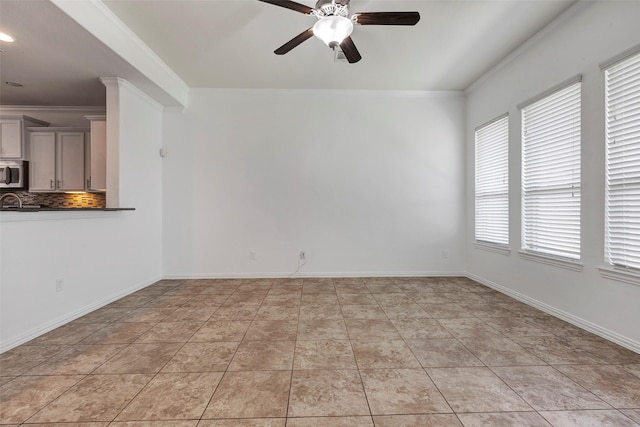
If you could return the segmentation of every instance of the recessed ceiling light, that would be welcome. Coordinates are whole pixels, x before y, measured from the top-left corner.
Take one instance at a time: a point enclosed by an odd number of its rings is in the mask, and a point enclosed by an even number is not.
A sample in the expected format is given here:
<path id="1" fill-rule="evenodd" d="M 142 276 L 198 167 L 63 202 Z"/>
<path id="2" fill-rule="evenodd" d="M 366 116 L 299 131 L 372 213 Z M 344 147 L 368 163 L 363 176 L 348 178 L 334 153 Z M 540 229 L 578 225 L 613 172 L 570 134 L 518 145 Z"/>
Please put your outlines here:
<path id="1" fill-rule="evenodd" d="M 5 83 L 10 86 L 17 87 L 23 87 L 23 84 L 19 82 L 11 81 L 6 81 Z"/>
<path id="2" fill-rule="evenodd" d="M 1 32 L 0 33 L 0 41 L 7 42 L 14 42 L 15 40 L 13 37 L 5 33 Z"/>

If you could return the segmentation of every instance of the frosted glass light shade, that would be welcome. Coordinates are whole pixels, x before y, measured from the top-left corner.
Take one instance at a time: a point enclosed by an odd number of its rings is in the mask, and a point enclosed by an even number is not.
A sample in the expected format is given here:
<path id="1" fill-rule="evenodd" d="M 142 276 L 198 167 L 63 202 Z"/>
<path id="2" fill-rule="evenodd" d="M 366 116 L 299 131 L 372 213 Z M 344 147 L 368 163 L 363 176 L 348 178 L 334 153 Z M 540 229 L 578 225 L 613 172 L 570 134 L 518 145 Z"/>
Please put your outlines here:
<path id="1" fill-rule="evenodd" d="M 349 37 L 353 30 L 353 24 L 350 19 L 340 16 L 327 16 L 317 21 L 313 28 L 313 34 L 330 47 L 335 47 L 340 45 L 345 38 Z"/>
<path id="2" fill-rule="evenodd" d="M 13 37 L 8 34 L 1 32 L 0 33 L 0 41 L 7 42 L 14 42 L 15 40 Z"/>

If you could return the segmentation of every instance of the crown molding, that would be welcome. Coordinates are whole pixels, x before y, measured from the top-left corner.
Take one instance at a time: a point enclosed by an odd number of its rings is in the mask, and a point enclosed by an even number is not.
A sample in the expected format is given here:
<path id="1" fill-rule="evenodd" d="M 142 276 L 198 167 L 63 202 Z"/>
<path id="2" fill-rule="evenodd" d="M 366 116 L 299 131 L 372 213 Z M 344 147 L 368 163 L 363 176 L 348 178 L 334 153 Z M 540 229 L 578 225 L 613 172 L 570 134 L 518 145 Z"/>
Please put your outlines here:
<path id="1" fill-rule="evenodd" d="M 113 87 L 127 90 L 133 93 L 141 99 L 148 103 L 151 107 L 162 112 L 163 106 L 147 94 L 134 85 L 128 81 L 122 78 L 116 77 L 101 77 L 100 80 L 107 88 L 113 88 Z"/>
<path id="2" fill-rule="evenodd" d="M 299 94 L 301 95 L 326 94 L 333 96 L 339 95 L 350 96 L 360 96 L 365 97 L 369 96 L 378 97 L 403 98 L 460 98 L 465 96 L 464 91 L 429 91 L 407 90 L 372 90 L 346 89 L 295 89 L 273 88 L 192 88 L 192 91 L 209 91 L 214 93 L 243 94 L 262 94 L 266 95 L 273 94 Z"/>
<path id="3" fill-rule="evenodd" d="M 49 112 L 72 113 L 102 113 L 106 112 L 106 106 L 52 106 L 30 105 L 4 105 L 0 107 L 0 113 L 3 113 L 11 111 L 34 112 Z"/>

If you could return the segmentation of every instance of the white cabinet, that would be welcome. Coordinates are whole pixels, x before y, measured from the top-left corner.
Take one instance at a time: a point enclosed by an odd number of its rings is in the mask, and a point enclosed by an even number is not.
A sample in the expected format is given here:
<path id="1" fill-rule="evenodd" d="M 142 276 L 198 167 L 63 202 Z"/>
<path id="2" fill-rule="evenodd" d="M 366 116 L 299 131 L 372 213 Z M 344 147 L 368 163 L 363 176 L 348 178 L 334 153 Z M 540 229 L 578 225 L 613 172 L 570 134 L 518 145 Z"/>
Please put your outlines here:
<path id="1" fill-rule="evenodd" d="M 0 116 L 0 159 L 28 159 L 28 154 L 27 147 L 25 143 L 26 134 L 27 134 L 26 126 L 48 126 L 48 123 L 32 118 L 25 116 Z"/>
<path id="2" fill-rule="evenodd" d="M 2 119 L 0 122 L 0 158 L 7 159 L 20 159 L 23 157 L 22 142 L 22 121 L 18 119 Z"/>
<path id="3" fill-rule="evenodd" d="M 85 191 L 85 132 L 62 132 L 56 134 L 57 152 L 57 187 L 58 191 Z"/>
<path id="4" fill-rule="evenodd" d="M 87 134 L 86 151 L 86 165 L 85 163 L 86 172 L 87 190 L 94 192 L 102 192 L 106 191 L 106 116 L 103 115 L 99 116 L 84 116 L 91 122 L 91 133 Z"/>
<path id="5" fill-rule="evenodd" d="M 74 129 L 70 130 L 50 128 L 46 131 L 36 130 L 31 129 L 30 140 L 31 159 L 29 164 L 30 174 L 30 183 L 29 188 L 31 192 L 50 192 L 85 191 L 85 131 Z"/>
<path id="6" fill-rule="evenodd" d="M 53 132 L 33 132 L 30 137 L 30 148 L 31 160 L 29 164 L 29 190 L 33 192 L 51 191 L 55 191 L 56 187 L 56 167 L 56 134 Z"/>

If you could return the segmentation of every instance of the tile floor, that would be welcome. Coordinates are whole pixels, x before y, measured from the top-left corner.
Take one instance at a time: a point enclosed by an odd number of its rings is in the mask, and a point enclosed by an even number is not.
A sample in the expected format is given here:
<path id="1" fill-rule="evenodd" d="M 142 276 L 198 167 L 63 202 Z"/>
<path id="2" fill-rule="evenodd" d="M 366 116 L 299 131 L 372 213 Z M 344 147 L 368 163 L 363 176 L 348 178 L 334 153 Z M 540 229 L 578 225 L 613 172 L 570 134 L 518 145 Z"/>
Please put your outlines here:
<path id="1" fill-rule="evenodd" d="M 80 426 L 174 427 L 259 426 L 394 426 L 640 426 L 640 356 L 465 278 L 353 278 L 345 279 L 203 280 L 161 281 L 0 355 L 0 423 L 5 425 L 61 423 Z"/>

